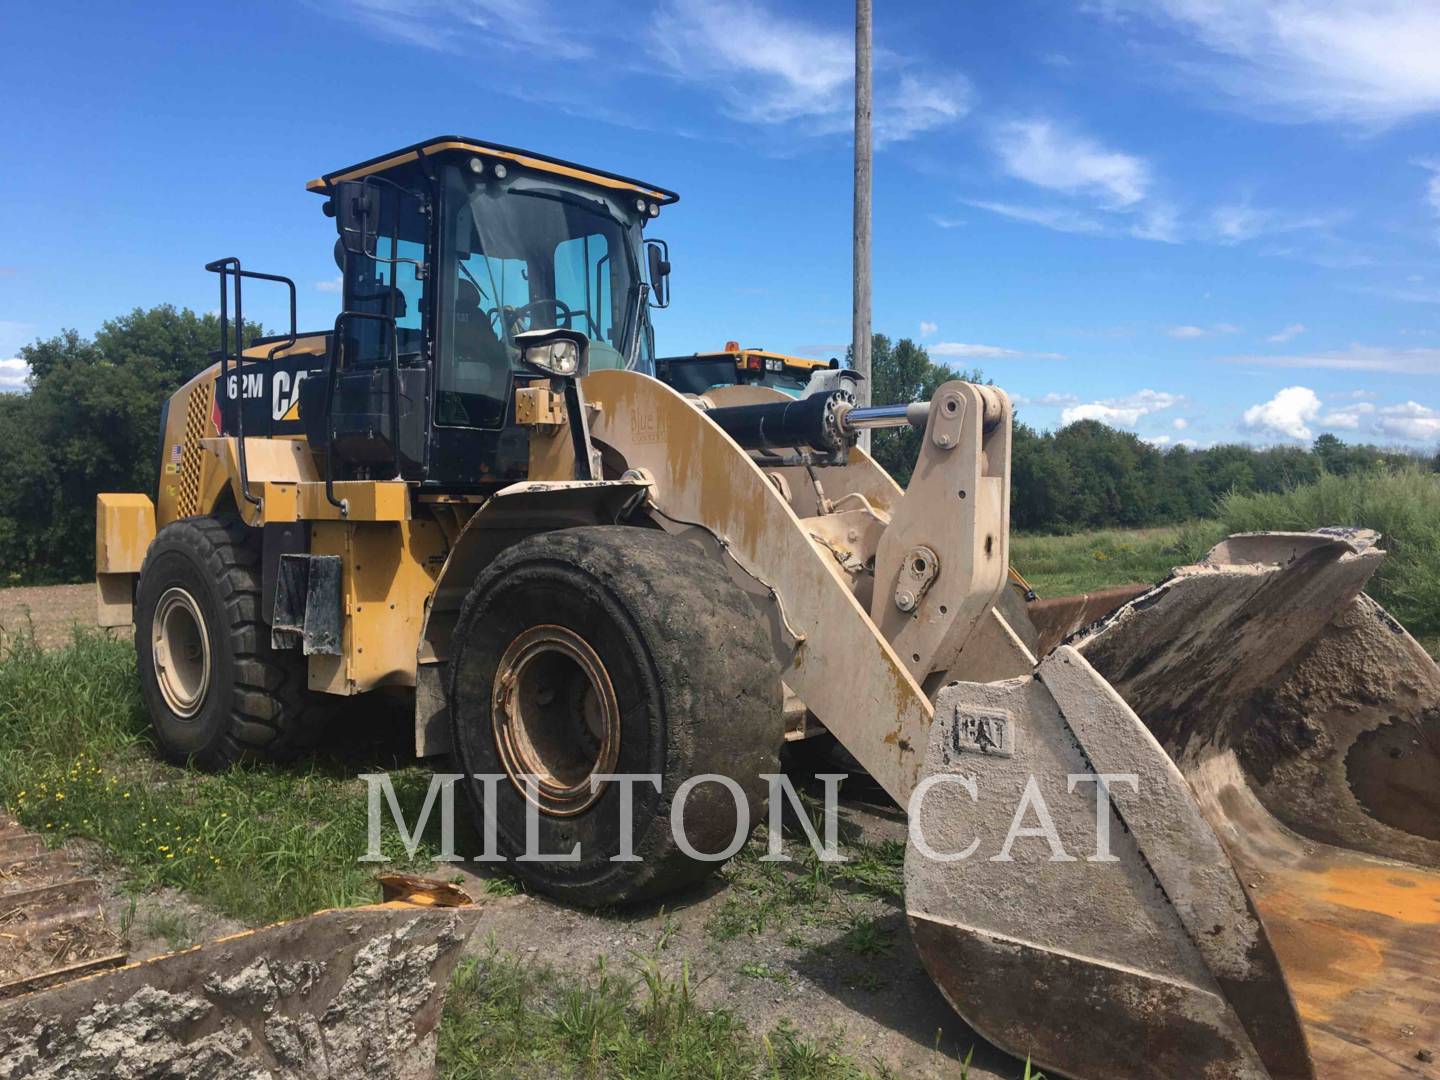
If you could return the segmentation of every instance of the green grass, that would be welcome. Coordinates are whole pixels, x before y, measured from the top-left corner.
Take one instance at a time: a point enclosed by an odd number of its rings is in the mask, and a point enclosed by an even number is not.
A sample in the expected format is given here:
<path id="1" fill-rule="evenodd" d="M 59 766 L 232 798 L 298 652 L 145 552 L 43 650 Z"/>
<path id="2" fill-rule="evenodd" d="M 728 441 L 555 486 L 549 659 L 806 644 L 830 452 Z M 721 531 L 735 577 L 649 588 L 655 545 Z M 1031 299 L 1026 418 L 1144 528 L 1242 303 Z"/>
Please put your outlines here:
<path id="1" fill-rule="evenodd" d="M 170 911 L 162 911 L 154 914 L 146 920 L 144 928 L 147 934 L 165 941 L 170 951 L 177 951 L 196 943 L 189 919 L 182 913 Z"/>
<path id="2" fill-rule="evenodd" d="M 1158 582 L 1175 566 L 1195 561 L 1227 534 L 1260 531 L 1304 531 L 1327 526 L 1365 527 L 1379 532 L 1388 555 L 1366 590 L 1387 608 L 1434 655 L 1440 656 L 1440 477 L 1412 468 L 1345 476 L 1325 475 L 1318 482 L 1271 494 L 1231 494 L 1218 503 L 1215 518 L 1178 527 L 1104 531 L 1063 536 L 1019 535 L 1012 537 L 1011 560 L 1041 597 L 1061 596 L 1114 585 Z"/>
<path id="3" fill-rule="evenodd" d="M 1116 585 L 1159 582 L 1176 566 L 1196 560 L 1228 531 L 1216 522 L 1202 522 L 1180 527 L 1161 527 L 1137 530 L 1113 530 L 1067 535 L 1016 534 L 1011 540 L 1011 561 L 1042 598 L 1068 595 Z"/>
<path id="4" fill-rule="evenodd" d="M 783 1080 L 853 1080 L 890 1074 L 879 1065 L 862 1066 L 832 1043 L 805 1038 L 784 1022 L 758 1037 L 728 1010 L 699 1006 L 685 968 L 676 978 L 665 977 L 653 958 L 635 956 L 619 972 L 602 962 L 586 977 L 561 977 L 547 967 L 520 962 L 492 946 L 487 954 L 463 961 L 452 983 L 440 1030 L 438 1050 L 439 1073 L 446 1080 L 570 1077 L 639 1080 L 750 1077 Z M 756 965 L 751 977 L 767 979 L 771 972 Z"/>
<path id="5" fill-rule="evenodd" d="M 1440 476 L 1413 468 L 1344 476 L 1324 476 L 1317 482 L 1279 494 L 1231 495 L 1223 499 L 1216 513 L 1223 531 L 1301 530 L 1330 525 L 1363 527 L 1377 530 L 1389 555 L 1366 590 L 1410 630 L 1433 648 L 1440 636 Z"/>
<path id="6" fill-rule="evenodd" d="M 366 848 L 367 808 L 364 783 L 354 778 L 373 762 L 322 760 L 284 768 L 253 766 L 210 775 L 162 763 L 152 745 L 135 675 L 133 647 L 92 632 L 80 633 L 66 649 L 44 651 L 27 635 L 0 641 L 0 805 L 53 844 L 68 836 L 94 840 L 125 874 L 127 887 L 139 891 L 162 885 L 176 886 L 235 919 L 253 925 L 298 916 L 314 910 L 377 900 L 376 866 L 356 861 Z M 412 765 L 391 773 L 409 822 L 413 820 L 429 783 L 429 771 Z M 398 865 L 406 864 L 397 829 L 385 828 L 386 854 Z M 421 850 L 418 866 L 429 866 L 428 847 Z"/>
<path id="7" fill-rule="evenodd" d="M 844 930 L 837 943 L 844 954 L 863 959 L 888 950 L 889 933 L 866 908 L 866 901 L 876 901 L 898 912 L 903 898 L 904 843 L 899 841 L 862 842 L 842 836 L 838 846 L 844 862 L 822 862 L 796 824 L 787 826 L 785 850 L 789 861 L 767 861 L 768 828 L 760 825 L 747 846 L 720 871 L 729 888 L 723 902 L 709 920 L 707 932 L 716 944 L 744 936 L 757 936 L 772 930 L 785 931 L 785 941 L 798 944 L 806 939 L 800 928 L 830 927 Z M 821 830 L 822 805 L 807 791 L 800 796 L 818 834 Z"/>

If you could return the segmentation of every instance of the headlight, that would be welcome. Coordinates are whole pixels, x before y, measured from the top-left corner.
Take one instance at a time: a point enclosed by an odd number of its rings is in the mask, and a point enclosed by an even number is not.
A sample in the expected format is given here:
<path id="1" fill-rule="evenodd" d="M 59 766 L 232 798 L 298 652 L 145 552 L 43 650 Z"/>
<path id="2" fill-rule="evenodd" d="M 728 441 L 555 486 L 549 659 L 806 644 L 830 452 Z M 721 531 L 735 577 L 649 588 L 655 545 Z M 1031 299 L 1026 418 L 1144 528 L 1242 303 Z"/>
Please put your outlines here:
<path id="1" fill-rule="evenodd" d="M 588 340 L 585 335 L 573 330 L 555 328 L 525 331 L 515 335 L 515 344 L 519 349 L 522 362 L 532 370 L 558 378 L 584 377 L 588 372 Z"/>
<path id="2" fill-rule="evenodd" d="M 523 359 L 528 364 L 557 376 L 570 376 L 576 373 L 579 363 L 579 349 L 573 341 L 564 340 L 531 346 L 524 350 Z"/>

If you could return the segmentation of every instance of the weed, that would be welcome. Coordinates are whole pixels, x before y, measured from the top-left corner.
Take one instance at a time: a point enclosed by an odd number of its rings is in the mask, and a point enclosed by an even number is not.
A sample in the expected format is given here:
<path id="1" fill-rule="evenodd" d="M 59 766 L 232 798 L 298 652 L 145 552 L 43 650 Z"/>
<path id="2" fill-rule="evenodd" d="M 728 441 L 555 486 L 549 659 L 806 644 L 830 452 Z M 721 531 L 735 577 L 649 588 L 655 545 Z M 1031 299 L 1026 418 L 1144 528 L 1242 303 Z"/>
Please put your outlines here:
<path id="1" fill-rule="evenodd" d="M 189 919 L 179 911 L 162 911 L 149 916 L 146 921 L 146 932 L 151 936 L 164 940 L 170 951 L 176 951 L 194 945 L 194 938 Z"/>
<path id="2" fill-rule="evenodd" d="M 894 933 L 892 929 L 883 925 L 874 917 L 852 917 L 849 928 L 840 941 L 841 946 L 860 957 L 869 957 L 889 952 L 892 946 Z"/>
<path id="3" fill-rule="evenodd" d="M 1414 468 L 1347 475 L 1324 475 L 1316 482 L 1276 494 L 1230 495 L 1221 500 L 1216 513 L 1224 531 L 1305 530 L 1326 526 L 1362 527 L 1379 531 L 1388 555 L 1366 589 L 1415 635 L 1430 638 L 1440 635 L 1440 477 Z"/>
<path id="4" fill-rule="evenodd" d="M 1041 596 L 1058 596 L 1117 585 L 1153 583 L 1165 577 L 1174 566 L 1194 562 L 1228 533 L 1261 531 L 1301 531 L 1330 526 L 1371 528 L 1381 533 L 1388 556 L 1366 589 L 1434 654 L 1440 655 L 1440 478 L 1418 469 L 1404 468 L 1346 475 L 1322 475 L 1318 481 L 1277 493 L 1255 494 L 1230 493 L 1218 502 L 1214 519 L 1179 526 L 1126 531 L 1109 530 L 1066 536 L 1014 535 L 1011 546 L 1012 560 Z"/>
<path id="5" fill-rule="evenodd" d="M 782 970 L 773 968 L 762 962 L 751 962 L 740 965 L 739 974 L 753 979 L 770 981 L 787 985 L 790 981 L 789 975 Z"/>
<path id="6" fill-rule="evenodd" d="M 544 966 L 523 965 L 492 945 L 484 955 L 463 960 L 453 980 L 439 1034 L 438 1057 L 440 1075 L 447 1080 L 478 1080 L 489 1078 L 573 1076 L 654 1080 L 699 1077 L 763 1076 L 777 1080 L 858 1080 L 873 1075 L 831 1044 L 808 1039 L 784 1023 L 758 1039 L 727 1010 L 703 1008 L 696 1003 L 685 966 L 675 978 L 664 975 L 653 958 L 633 958 L 622 975 L 603 963 L 585 977 L 563 979 Z"/>
<path id="7" fill-rule="evenodd" d="M 1011 537 L 1011 558 L 1015 565 L 1042 597 L 1067 595 L 1115 585 L 1155 583 L 1167 576 L 1175 566 L 1187 563 L 1200 556 L 1223 535 L 1223 528 L 1210 521 L 1181 527 L 1169 527 L 1134 530 L 1107 530 L 1064 536 L 1016 534 Z"/>
<path id="8" fill-rule="evenodd" d="M 374 901 L 376 866 L 356 861 L 365 850 L 368 829 L 365 787 L 355 776 L 367 768 L 322 760 L 283 768 L 242 766 L 214 776 L 160 763 L 148 736 L 148 722 L 139 696 L 132 645 L 81 631 L 67 648 L 43 651 L 29 633 L 0 643 L 0 800 L 11 814 L 55 843 L 72 836 L 92 839 L 126 870 L 128 888 L 139 891 L 167 885 L 181 889 L 242 922 L 257 924 L 298 916 L 317 909 Z M 429 785 L 429 770 L 413 766 L 390 772 L 403 808 L 412 821 Z M 393 864 L 426 869 L 433 846 L 425 846 L 414 861 L 405 856 L 396 830 L 388 829 L 384 853 Z"/>

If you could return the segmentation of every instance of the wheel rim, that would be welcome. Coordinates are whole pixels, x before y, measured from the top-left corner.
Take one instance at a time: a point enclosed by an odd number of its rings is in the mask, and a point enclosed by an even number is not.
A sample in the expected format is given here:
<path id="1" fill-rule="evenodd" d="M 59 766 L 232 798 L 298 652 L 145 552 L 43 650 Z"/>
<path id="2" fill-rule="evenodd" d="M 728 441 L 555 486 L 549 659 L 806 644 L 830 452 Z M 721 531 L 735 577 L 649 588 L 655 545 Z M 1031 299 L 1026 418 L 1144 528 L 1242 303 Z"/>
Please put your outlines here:
<path id="1" fill-rule="evenodd" d="M 540 625 L 525 630 L 512 641 L 501 657 L 492 690 L 492 720 L 500 761 L 520 794 L 546 812 L 560 817 L 578 814 L 594 803 L 604 791 L 604 781 L 591 788 L 591 776 L 614 771 L 619 749 L 619 708 L 609 675 L 595 651 L 574 631 L 557 625 Z"/>
<path id="2" fill-rule="evenodd" d="M 187 719 L 194 716 L 203 704 L 211 679 L 211 652 L 205 619 L 195 598 L 184 588 L 176 586 L 165 591 L 157 604 L 152 624 L 152 659 L 157 683 L 168 707 L 177 716 Z"/>

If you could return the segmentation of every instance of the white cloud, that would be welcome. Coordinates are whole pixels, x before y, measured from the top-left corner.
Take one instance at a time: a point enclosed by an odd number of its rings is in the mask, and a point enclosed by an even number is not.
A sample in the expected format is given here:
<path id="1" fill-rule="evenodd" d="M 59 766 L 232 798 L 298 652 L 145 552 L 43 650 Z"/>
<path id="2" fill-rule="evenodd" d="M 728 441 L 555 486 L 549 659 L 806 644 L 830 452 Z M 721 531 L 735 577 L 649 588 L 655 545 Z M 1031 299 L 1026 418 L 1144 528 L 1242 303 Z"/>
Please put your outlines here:
<path id="1" fill-rule="evenodd" d="M 1398 348 L 1362 345 L 1357 343 L 1345 351 L 1334 351 L 1300 355 L 1246 355 L 1223 358 L 1224 363 L 1286 368 L 1306 368 L 1379 372 L 1422 375 L 1440 375 L 1440 348 Z"/>
<path id="2" fill-rule="evenodd" d="M 1076 404 L 1080 400 L 1075 394 L 1055 392 L 1051 391 L 1036 398 L 1032 398 L 1018 394 L 1011 395 L 1011 399 L 1014 404 L 1022 406 L 1037 406 L 1056 407 Z"/>
<path id="3" fill-rule="evenodd" d="M 29 371 L 28 364 L 22 359 L 18 358 L 0 359 L 0 392 L 11 392 L 25 389 Z"/>
<path id="4" fill-rule="evenodd" d="M 1064 426 L 1082 420 L 1097 420 L 1113 426 L 1132 428 L 1145 416 L 1170 408 L 1187 400 L 1181 395 L 1152 390 L 1147 388 L 1127 396 L 1100 400 L 1068 407 L 1062 412 L 1061 421 Z"/>
<path id="5" fill-rule="evenodd" d="M 1064 354 L 1049 352 L 1030 352 L 992 345 L 956 342 L 938 342 L 927 346 L 927 352 L 933 357 L 949 357 L 967 359 L 1026 359 L 1059 360 L 1065 359 Z"/>
<path id="6" fill-rule="evenodd" d="M 1266 341 L 1273 343 L 1284 343 L 1305 332 L 1306 328 L 1303 324 L 1293 323 L 1266 337 Z"/>
<path id="7" fill-rule="evenodd" d="M 320 0 L 320 6 L 338 17 L 367 27 L 378 36 L 438 51 L 463 52 L 479 40 L 487 47 L 497 46 L 516 51 L 543 46 L 548 56 L 577 60 L 593 52 L 580 35 L 565 32 L 565 19 L 551 12 L 545 0 Z"/>
<path id="8" fill-rule="evenodd" d="M 1165 434 L 1145 436 L 1141 437 L 1143 441 L 1157 448 L 1164 448 L 1170 445 L 1172 441 L 1172 436 Z"/>
<path id="9" fill-rule="evenodd" d="M 1426 200 L 1431 208 L 1436 214 L 1440 216 L 1440 159 L 1426 159 L 1415 163 L 1430 172 L 1426 186 Z M 1440 231 L 1437 231 L 1437 239 L 1440 239 Z"/>
<path id="10" fill-rule="evenodd" d="M 1323 428 L 1335 430 L 1358 431 L 1364 418 L 1371 416 L 1376 410 L 1376 406 L 1366 401 L 1360 401 L 1330 411 L 1320 418 L 1319 425 Z"/>
<path id="11" fill-rule="evenodd" d="M 726 114 L 742 122 L 760 125 L 796 125 L 807 134 L 832 134 L 851 130 L 853 119 L 854 34 L 847 28 L 823 27 L 775 12 L 752 0 L 668 0 L 653 17 L 648 37 L 650 52 L 678 80 L 705 85 L 719 96 Z M 877 144 L 898 141 L 962 118 L 970 109 L 972 95 L 969 81 L 957 74 L 930 76 L 906 67 L 891 54 L 877 49 L 874 130 Z"/>
<path id="12" fill-rule="evenodd" d="M 1218 206 L 1211 211 L 1211 223 L 1216 239 L 1224 245 L 1233 246 L 1260 236 L 1307 231 L 1323 231 L 1336 225 L 1345 215 L 1334 213 L 1320 213 L 1300 214 L 1256 206 L 1246 201 Z"/>
<path id="13" fill-rule="evenodd" d="M 1270 401 L 1255 405 L 1245 410 L 1240 424 L 1244 429 L 1266 437 L 1278 437 L 1307 442 L 1314 436 L 1309 426 L 1321 413 L 1323 408 L 1320 399 L 1312 389 L 1300 385 L 1281 389 Z"/>
<path id="14" fill-rule="evenodd" d="M 1009 123 L 1001 127 L 996 138 L 996 149 L 1007 172 L 1012 176 L 1038 186 L 1068 194 L 1085 194 L 1096 198 L 1104 205 L 1114 208 L 1130 207 L 1144 199 L 1151 184 L 1149 164 L 1141 158 L 1106 148 L 1088 137 L 1060 131 L 1051 120 L 1036 119 Z"/>
<path id="15" fill-rule="evenodd" d="M 1318 395 L 1308 387 L 1292 386 L 1281 390 L 1269 401 L 1251 407 L 1244 412 L 1240 427 L 1262 437 L 1309 441 L 1317 431 L 1331 431 L 1367 438 L 1426 444 L 1440 442 L 1440 410 L 1411 401 L 1396 405 L 1380 406 L 1371 401 L 1376 394 L 1368 389 L 1329 395 L 1332 399 L 1345 399 L 1346 403 L 1325 411 Z"/>
<path id="16" fill-rule="evenodd" d="M 1218 236 L 1222 242 L 1234 244 L 1253 237 L 1264 231 L 1265 213 L 1245 204 L 1216 207 L 1212 212 L 1212 223 Z"/>
<path id="17" fill-rule="evenodd" d="M 1419 442 L 1432 442 L 1440 439 L 1440 410 L 1423 406 L 1411 400 L 1402 405 L 1380 408 L 1372 426 L 1378 433 L 1395 438 Z"/>
<path id="18" fill-rule="evenodd" d="M 334 278 L 315 282 L 315 288 L 319 291 L 329 293 L 338 293 L 342 291 L 343 287 L 343 276 L 337 274 Z"/>
<path id="19" fill-rule="evenodd" d="M 1129 227 L 1128 233 L 1134 238 L 1169 243 L 1180 243 L 1180 228 L 1178 215 L 1174 208 L 1163 204 L 1157 204 L 1143 209 L 1137 221 Z"/>
<path id="20" fill-rule="evenodd" d="M 679 77 L 690 80 L 715 80 L 731 116 L 751 123 L 772 124 L 804 119 L 822 122 L 825 131 L 840 131 L 850 126 L 847 110 L 852 109 L 853 41 L 849 33 L 820 28 L 772 13 L 756 3 L 708 3 L 701 0 L 675 0 L 658 10 L 650 30 L 651 51 Z"/>
<path id="21" fill-rule="evenodd" d="M 922 338 L 930 336 L 937 332 L 938 328 L 936 323 L 924 320 L 921 320 L 919 326 L 919 333 Z"/>
<path id="22" fill-rule="evenodd" d="M 943 229 L 951 229 L 963 226 L 965 223 L 963 219 L 947 215 L 937 214 L 933 214 L 929 217 L 934 224 Z"/>
<path id="23" fill-rule="evenodd" d="M 1429 159 L 1419 162 L 1421 166 L 1429 171 L 1430 175 L 1427 182 L 1426 195 L 1427 202 L 1436 213 L 1440 215 L 1440 160 L 1434 159 Z"/>
<path id="24" fill-rule="evenodd" d="M 1324 396 L 1328 399 L 1335 400 L 1363 401 L 1376 399 L 1379 395 L 1375 392 L 1367 389 L 1357 389 L 1349 391 L 1328 393 Z"/>
<path id="25" fill-rule="evenodd" d="M 1182 417 L 1177 417 L 1171 422 L 1174 429 L 1182 431 L 1187 429 L 1190 422 L 1188 418 Z"/>
<path id="26" fill-rule="evenodd" d="M 1201 61 L 1178 60 L 1175 68 L 1208 80 L 1242 110 L 1261 110 L 1284 118 L 1344 121 L 1368 125 L 1386 124 L 1440 111 L 1440 5 L 1413 0 L 1097 0 L 1091 7 L 1116 16 L 1132 15 L 1168 24 L 1206 50 Z"/>
<path id="27" fill-rule="evenodd" d="M 959 75 L 923 78 L 909 72 L 902 72 L 895 88 L 877 91 L 872 121 L 875 140 L 878 145 L 906 140 L 925 131 L 960 120 L 970 111 L 973 94 L 968 80 Z"/>
<path id="28" fill-rule="evenodd" d="M 1234 334 L 1240 332 L 1242 328 L 1230 323 L 1218 323 L 1207 327 L 1192 325 L 1176 325 L 1168 327 L 1165 332 L 1168 336 L 1178 339 L 1196 339 L 1210 336 Z"/>
<path id="29" fill-rule="evenodd" d="M 1050 206 L 1025 206 L 1002 202 L 975 200 L 967 200 L 967 204 L 1009 218 L 1067 233 L 1093 235 L 1106 232 L 1106 226 L 1093 216 L 1066 207 Z"/>

